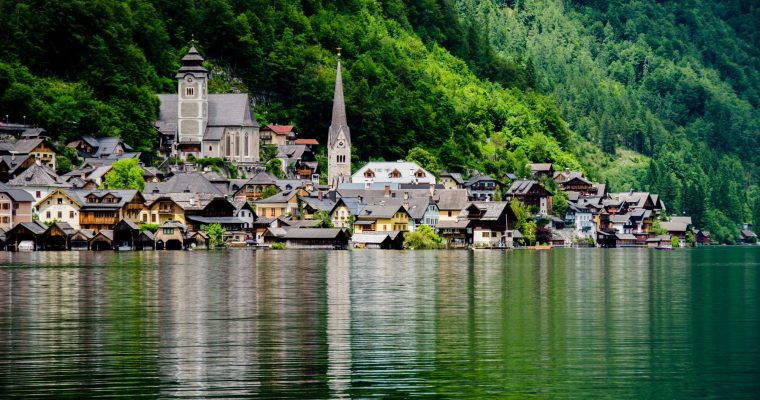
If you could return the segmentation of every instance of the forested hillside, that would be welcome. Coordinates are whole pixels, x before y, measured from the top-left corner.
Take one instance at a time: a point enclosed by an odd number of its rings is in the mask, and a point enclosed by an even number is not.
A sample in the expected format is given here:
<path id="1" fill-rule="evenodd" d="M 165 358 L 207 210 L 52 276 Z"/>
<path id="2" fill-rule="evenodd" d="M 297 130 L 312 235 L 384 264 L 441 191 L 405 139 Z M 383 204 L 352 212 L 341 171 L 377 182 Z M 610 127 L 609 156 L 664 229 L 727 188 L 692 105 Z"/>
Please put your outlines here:
<path id="1" fill-rule="evenodd" d="M 609 156 L 601 161 L 595 150 L 583 146 L 575 151 L 581 162 L 600 179 L 609 178 L 618 191 L 636 184 L 663 195 L 671 213 L 692 215 L 699 226 L 706 226 L 723 238 L 733 230 L 733 222 L 760 221 L 760 193 L 758 189 L 760 152 L 760 6 L 754 1 L 576 1 L 572 2 L 531 0 L 522 1 L 456 0 L 461 12 L 487 27 L 490 41 L 501 55 L 511 60 L 530 60 L 535 69 L 537 90 L 552 95 L 573 132 L 595 144 Z M 621 149 L 631 149 L 651 159 L 651 163 L 620 159 Z"/>
<path id="2" fill-rule="evenodd" d="M 329 125 L 336 47 L 343 47 L 345 93 L 357 160 L 403 158 L 414 146 L 428 150 L 441 167 L 457 170 L 476 168 L 499 177 L 509 172 L 523 173 L 526 162 L 556 162 L 560 167 L 579 168 L 616 189 L 645 188 L 662 193 L 672 213 L 690 212 L 698 223 L 714 229 L 760 218 L 760 192 L 757 187 L 760 85 L 758 53 L 758 9 L 751 1 L 594 2 L 467 0 L 199 0 L 101 0 L 22 1 L 0 0 L 0 114 L 41 124 L 62 141 L 77 134 L 119 135 L 143 152 L 156 148 L 156 137 L 151 123 L 157 114 L 156 92 L 175 92 L 174 74 L 192 36 L 213 68 L 213 91 L 245 90 L 254 95 L 259 122 L 294 123 L 303 135 L 324 140 Z"/>

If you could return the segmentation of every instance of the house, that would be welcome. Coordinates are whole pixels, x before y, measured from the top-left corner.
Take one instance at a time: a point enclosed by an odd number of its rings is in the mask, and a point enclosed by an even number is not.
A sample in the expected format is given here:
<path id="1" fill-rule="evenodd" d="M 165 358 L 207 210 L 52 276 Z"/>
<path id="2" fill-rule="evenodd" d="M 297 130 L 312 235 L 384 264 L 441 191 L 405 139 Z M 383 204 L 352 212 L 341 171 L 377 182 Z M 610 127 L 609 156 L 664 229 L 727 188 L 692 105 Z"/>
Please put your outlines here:
<path id="1" fill-rule="evenodd" d="M 276 146 L 289 144 L 293 143 L 296 139 L 297 134 L 294 130 L 292 125 L 266 125 L 265 127 L 261 128 L 259 133 L 261 144 L 266 145 L 276 145 Z"/>
<path id="2" fill-rule="evenodd" d="M 474 246 L 479 247 L 512 247 L 514 225 L 516 217 L 509 203 L 505 201 L 497 202 L 480 202 L 472 202 L 461 211 L 459 219 L 468 221 L 467 227 L 471 233 L 468 242 Z"/>
<path id="3" fill-rule="evenodd" d="M 155 250 L 155 234 L 147 230 L 144 230 L 138 234 L 137 238 L 135 242 L 135 250 Z"/>
<path id="4" fill-rule="evenodd" d="M 297 215 L 299 211 L 299 196 L 307 196 L 308 192 L 303 189 L 296 189 L 294 190 L 286 190 L 264 199 L 259 200 L 255 202 L 257 214 L 260 217 L 277 218 L 282 216 Z"/>
<path id="5" fill-rule="evenodd" d="M 712 243 L 712 237 L 710 232 L 701 230 L 697 232 L 696 237 L 696 243 L 699 245 L 711 245 Z"/>
<path id="6" fill-rule="evenodd" d="M 0 148 L 0 182 L 7 182 L 24 171 L 28 168 L 37 163 L 35 156 L 28 154 L 3 154 L 4 152 Z M 0 143 L 1 146 L 4 143 Z"/>
<path id="7" fill-rule="evenodd" d="M 296 249 L 348 249 L 349 236 L 345 229 L 339 228 L 290 228 L 286 229 L 280 228 L 270 228 L 264 236 L 264 241 L 269 244 L 276 243 L 284 243 L 287 248 Z"/>
<path id="8" fill-rule="evenodd" d="M 403 204 L 409 215 L 409 231 L 414 232 L 420 225 L 427 225 L 433 228 L 438 224 L 439 210 L 437 204 L 433 201 L 432 197 L 424 198 L 410 198 L 407 192 L 403 200 Z"/>
<path id="9" fill-rule="evenodd" d="M 247 93 L 208 94 L 208 72 L 203 66 L 204 59 L 192 45 L 190 49 L 181 61 L 181 66 L 175 77 L 178 86 L 178 94 L 157 94 L 160 103 L 159 118 L 154 124 L 159 134 L 159 150 L 167 156 L 177 156 L 185 160 L 191 155 L 196 158 L 219 157 L 236 164 L 239 170 L 252 171 L 259 159 L 259 127 L 252 109 L 252 101 Z"/>
<path id="10" fill-rule="evenodd" d="M 433 174 L 424 169 L 414 162 L 397 161 L 395 162 L 369 162 L 357 171 L 351 177 L 351 182 L 364 184 L 379 183 L 392 183 L 407 184 L 411 183 L 420 184 L 436 184 L 436 178 Z"/>
<path id="11" fill-rule="evenodd" d="M 565 218 L 566 223 L 570 224 L 575 227 L 576 236 L 580 238 L 588 238 L 594 236 L 595 228 L 595 223 L 593 219 L 593 214 L 589 208 L 570 203 L 567 208 Z"/>
<path id="12" fill-rule="evenodd" d="M 278 151 L 275 157 L 281 161 L 282 170 L 290 179 L 313 180 L 318 168 L 318 163 L 309 146 L 305 145 L 288 144 L 278 146 Z"/>
<path id="13" fill-rule="evenodd" d="M 54 190 L 46 196 L 38 201 L 35 205 L 40 220 L 46 223 L 57 221 L 65 222 L 74 229 L 80 229 L 80 211 L 81 205 L 77 196 L 70 195 L 66 189 L 54 189 Z"/>
<path id="14" fill-rule="evenodd" d="M 689 229 L 691 222 L 691 218 L 684 218 L 672 217 L 670 221 L 660 221 L 660 227 L 668 232 L 672 236 L 678 238 L 682 246 L 685 244 L 686 234 Z"/>
<path id="15" fill-rule="evenodd" d="M 331 221 L 334 227 L 345 228 L 349 228 L 358 215 L 363 205 L 360 201 L 360 199 L 355 197 L 339 197 L 330 211 Z"/>
<path id="16" fill-rule="evenodd" d="M 69 238 L 69 245 L 71 250 L 75 250 L 80 251 L 89 250 L 89 244 L 90 240 L 94 237 L 95 233 L 94 231 L 86 229 L 85 230 L 79 229 L 81 230 L 76 230 L 74 234 Z"/>
<path id="17" fill-rule="evenodd" d="M 113 227 L 113 240 L 114 248 L 120 250 L 133 250 L 136 246 L 137 238 L 139 234 L 139 227 L 134 222 L 123 219 Z"/>
<path id="18" fill-rule="evenodd" d="M 394 232 L 372 232 L 368 231 L 363 233 L 355 233 L 350 239 L 355 248 L 376 249 L 394 249 L 399 250 L 403 249 L 403 245 L 404 237 L 403 232 L 398 231 Z"/>
<path id="19" fill-rule="evenodd" d="M 460 219 L 456 219 L 452 220 L 448 219 L 444 220 L 440 220 L 436 228 L 437 233 L 445 242 L 448 248 L 452 249 L 457 248 L 466 248 L 471 242 L 469 226 L 469 220 L 464 218 Z"/>
<path id="20" fill-rule="evenodd" d="M 232 201 L 231 203 L 235 208 L 234 216 L 241 220 L 243 223 L 242 229 L 248 232 L 252 232 L 254 227 L 254 223 L 256 219 L 256 213 L 253 206 L 249 203 L 245 201 Z"/>
<path id="21" fill-rule="evenodd" d="M 84 135 L 76 138 L 68 143 L 67 147 L 77 150 L 78 156 L 84 159 L 86 164 L 93 165 L 110 165 L 121 159 L 130 158 L 140 158 L 140 152 L 134 152 L 132 148 L 124 142 L 118 137 L 94 137 L 90 135 Z"/>
<path id="22" fill-rule="evenodd" d="M 625 233 L 630 234 L 632 231 L 633 225 L 629 214 L 614 214 L 609 216 L 609 220 L 612 230 L 617 233 Z"/>
<path id="23" fill-rule="evenodd" d="M 360 211 L 354 223 L 354 232 L 361 233 L 368 231 L 409 231 L 409 222 L 410 218 L 409 214 L 400 201 L 388 201 L 364 206 Z"/>
<path id="24" fill-rule="evenodd" d="M 530 169 L 532 176 L 536 178 L 553 178 L 555 170 L 554 172 L 553 164 L 549 163 L 533 163 L 528 165 L 528 169 Z"/>
<path id="25" fill-rule="evenodd" d="M 469 195 L 467 189 L 447 189 L 434 192 L 433 200 L 436 202 L 439 212 L 438 221 L 456 221 L 461 211 L 469 202 Z"/>
<path id="26" fill-rule="evenodd" d="M 655 237 L 649 238 L 646 241 L 646 246 L 650 248 L 663 247 L 672 246 L 672 239 L 671 235 L 660 235 Z"/>
<path id="27" fill-rule="evenodd" d="M 37 161 L 36 163 L 14 178 L 10 179 L 7 184 L 9 186 L 25 190 L 38 201 L 49 194 L 57 188 L 70 188 L 72 185 L 59 177 L 55 171 Z"/>
<path id="28" fill-rule="evenodd" d="M 176 173 L 167 180 L 160 182 L 150 183 L 146 182 L 143 193 L 159 193 L 163 194 L 170 193 L 191 193 L 210 194 L 222 196 L 227 194 L 223 191 L 202 174 L 194 173 Z"/>
<path id="29" fill-rule="evenodd" d="M 30 155 L 42 164 L 54 170 L 57 168 L 56 159 L 57 152 L 52 144 L 44 136 L 38 136 L 36 137 L 22 138 L 16 141 L 12 149 L 8 151 L 17 157 L 26 155 Z"/>
<path id="30" fill-rule="evenodd" d="M 262 198 L 263 193 L 269 188 L 273 188 L 277 190 L 276 182 L 276 178 L 266 171 L 257 173 L 243 184 L 233 195 L 233 198 L 238 201 L 254 202 Z"/>
<path id="31" fill-rule="evenodd" d="M 334 198 L 335 192 L 330 192 L 331 196 L 326 196 L 322 191 L 318 191 L 316 196 L 303 196 L 299 197 L 301 204 L 302 218 L 307 219 L 311 219 L 315 213 L 322 211 L 328 213 L 334 208 L 336 202 Z"/>
<path id="32" fill-rule="evenodd" d="M 33 212 L 32 208 L 34 199 L 30 194 L 23 190 L 9 187 L 0 183 L 0 229 L 8 230 L 14 227 L 19 223 L 26 222 L 32 222 L 32 218 Z"/>
<path id="33" fill-rule="evenodd" d="M 452 172 L 444 171 L 439 171 L 440 183 L 443 184 L 444 188 L 450 190 L 458 189 L 462 189 L 464 182 L 464 180 L 461 174 Z"/>
<path id="34" fill-rule="evenodd" d="M 91 229 L 96 232 L 105 229 L 109 230 L 123 218 L 138 223 L 145 206 L 145 200 L 142 194 L 135 190 L 67 190 L 66 194 L 80 204 L 79 217 L 80 215 L 79 225 L 81 229 Z"/>
<path id="35" fill-rule="evenodd" d="M 463 184 L 463 188 L 467 190 L 470 201 L 492 201 L 498 187 L 498 181 L 487 175 L 477 175 L 479 176 L 474 176 L 469 179 Z"/>
<path id="36" fill-rule="evenodd" d="M 757 236 L 753 231 L 745 229 L 743 229 L 740 233 L 740 238 L 742 243 L 747 244 L 756 244 L 758 243 Z"/>
<path id="37" fill-rule="evenodd" d="M 630 233 L 615 233 L 616 243 L 616 247 L 634 247 L 638 245 L 637 237 Z"/>
<path id="38" fill-rule="evenodd" d="M 185 237 L 187 229 L 182 223 L 175 221 L 168 221 L 160 225 L 155 235 L 155 250 L 182 250 L 184 246 Z"/>
<path id="39" fill-rule="evenodd" d="M 185 211 L 182 204 L 184 199 L 188 205 L 195 205 L 196 202 L 200 202 L 199 198 L 201 194 L 185 193 L 170 193 L 164 194 L 144 193 L 145 203 L 145 207 L 140 216 L 140 223 L 157 224 L 162 224 L 169 221 L 177 221 L 183 224 L 186 224 L 185 215 Z"/>
<path id="40" fill-rule="evenodd" d="M 507 197 L 516 199 L 527 205 L 533 214 L 548 215 L 552 214 L 552 194 L 547 190 L 538 182 L 534 180 L 518 180 L 513 182 L 507 193 Z"/>

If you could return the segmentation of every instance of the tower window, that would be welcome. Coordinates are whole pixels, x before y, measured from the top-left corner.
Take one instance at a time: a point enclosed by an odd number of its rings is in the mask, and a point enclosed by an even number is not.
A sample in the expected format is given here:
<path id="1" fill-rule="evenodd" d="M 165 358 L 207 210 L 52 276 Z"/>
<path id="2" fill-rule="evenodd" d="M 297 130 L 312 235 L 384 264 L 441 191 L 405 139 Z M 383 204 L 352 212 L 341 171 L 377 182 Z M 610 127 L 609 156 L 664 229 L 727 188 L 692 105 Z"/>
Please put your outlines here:
<path id="1" fill-rule="evenodd" d="M 186 90 L 186 96 L 191 97 L 189 96 L 194 96 L 194 88 L 192 87 L 187 87 Z"/>

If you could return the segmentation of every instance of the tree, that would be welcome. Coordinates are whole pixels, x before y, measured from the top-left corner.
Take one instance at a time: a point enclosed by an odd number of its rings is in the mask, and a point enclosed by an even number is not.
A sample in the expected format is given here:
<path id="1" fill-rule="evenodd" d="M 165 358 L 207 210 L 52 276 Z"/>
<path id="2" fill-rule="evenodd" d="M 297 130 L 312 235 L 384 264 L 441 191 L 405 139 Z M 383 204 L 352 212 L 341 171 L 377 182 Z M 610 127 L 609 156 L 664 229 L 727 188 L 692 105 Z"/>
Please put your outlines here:
<path id="1" fill-rule="evenodd" d="M 139 232 L 141 232 L 148 231 L 152 233 L 156 233 L 159 228 L 159 224 L 147 223 L 141 223 L 139 227 Z"/>
<path id="2" fill-rule="evenodd" d="M 516 199 L 513 198 L 510 205 L 516 217 L 515 228 L 522 233 L 526 242 L 530 245 L 534 244 L 536 240 L 536 233 L 537 227 L 535 222 L 532 218 L 528 209 L 525 204 Z"/>
<path id="3" fill-rule="evenodd" d="M 262 200 L 270 197 L 276 195 L 279 191 L 275 185 L 269 185 L 262 191 L 261 196 Z"/>
<path id="4" fill-rule="evenodd" d="M 145 182 L 143 176 L 143 170 L 139 167 L 137 159 L 122 159 L 113 163 L 111 171 L 105 175 L 105 183 L 100 187 L 106 187 L 109 189 L 132 189 L 140 191 L 144 190 Z"/>
<path id="5" fill-rule="evenodd" d="M 224 237 L 227 231 L 218 223 L 214 223 L 212 224 L 204 225 L 201 229 L 201 231 L 207 234 L 209 238 L 211 244 L 215 246 L 224 244 Z"/>
<path id="6" fill-rule="evenodd" d="M 321 221 L 315 226 L 318 228 L 334 228 L 329 211 L 323 210 L 319 210 L 314 213 L 313 218 L 315 220 Z"/>
<path id="7" fill-rule="evenodd" d="M 407 154 L 405 158 L 406 161 L 415 162 L 424 169 L 433 174 L 437 174 L 440 168 L 439 164 L 435 156 L 426 150 L 420 147 L 413 147 Z"/>
<path id="8" fill-rule="evenodd" d="M 282 161 L 277 158 L 272 158 L 266 165 L 266 170 L 273 175 L 279 179 L 284 179 L 284 173 L 282 169 Z"/>
<path id="9" fill-rule="evenodd" d="M 404 249 L 440 249 L 445 248 L 445 245 L 440 237 L 436 234 L 430 226 L 426 225 L 422 225 L 417 228 L 417 230 L 406 234 L 404 240 Z"/>

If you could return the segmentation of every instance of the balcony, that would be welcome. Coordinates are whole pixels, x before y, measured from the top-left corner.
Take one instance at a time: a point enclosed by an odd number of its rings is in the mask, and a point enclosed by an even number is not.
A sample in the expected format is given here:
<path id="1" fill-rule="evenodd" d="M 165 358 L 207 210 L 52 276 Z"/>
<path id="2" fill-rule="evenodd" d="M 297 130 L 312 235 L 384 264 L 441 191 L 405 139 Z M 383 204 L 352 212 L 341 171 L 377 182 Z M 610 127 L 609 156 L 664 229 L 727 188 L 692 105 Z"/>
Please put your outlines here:
<path id="1" fill-rule="evenodd" d="M 118 217 L 106 217 L 84 216 L 80 216 L 80 225 L 115 225 L 118 221 Z"/>
<path id="2" fill-rule="evenodd" d="M 160 215 L 167 215 L 174 214 L 174 210 L 172 209 L 159 209 L 159 211 L 158 211 Z"/>

